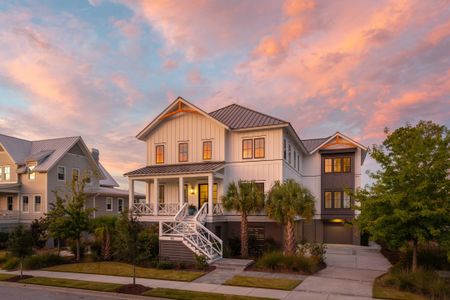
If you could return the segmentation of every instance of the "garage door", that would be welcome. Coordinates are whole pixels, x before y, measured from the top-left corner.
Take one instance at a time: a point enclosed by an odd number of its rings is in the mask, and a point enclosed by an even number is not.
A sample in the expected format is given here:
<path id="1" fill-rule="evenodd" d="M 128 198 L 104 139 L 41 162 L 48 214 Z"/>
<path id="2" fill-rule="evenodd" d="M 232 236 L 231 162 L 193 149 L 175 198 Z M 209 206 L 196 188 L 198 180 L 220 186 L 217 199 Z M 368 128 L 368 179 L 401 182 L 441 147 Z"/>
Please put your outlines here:
<path id="1" fill-rule="evenodd" d="M 344 224 L 342 223 L 324 223 L 324 242 L 326 243 L 339 244 L 352 244 L 352 228 L 348 226 L 344 226 Z"/>

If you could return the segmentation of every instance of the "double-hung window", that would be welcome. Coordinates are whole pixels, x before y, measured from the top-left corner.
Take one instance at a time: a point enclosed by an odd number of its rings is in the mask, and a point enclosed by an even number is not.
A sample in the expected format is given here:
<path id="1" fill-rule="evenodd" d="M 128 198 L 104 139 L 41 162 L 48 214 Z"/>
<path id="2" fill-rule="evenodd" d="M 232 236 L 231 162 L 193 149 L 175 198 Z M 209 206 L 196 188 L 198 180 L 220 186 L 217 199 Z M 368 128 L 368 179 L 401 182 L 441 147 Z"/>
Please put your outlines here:
<path id="1" fill-rule="evenodd" d="M 204 141 L 203 144 L 203 160 L 211 160 L 212 158 L 212 141 Z"/>
<path id="2" fill-rule="evenodd" d="M 178 144 L 179 150 L 179 162 L 187 162 L 188 160 L 188 143 L 180 143 Z"/>
<path id="3" fill-rule="evenodd" d="M 254 158 L 264 158 L 265 156 L 265 138 L 255 138 L 254 141 Z"/>
<path id="4" fill-rule="evenodd" d="M 22 197 L 22 212 L 28 212 L 29 210 L 29 197 L 25 195 L 23 196 Z"/>
<path id="5" fill-rule="evenodd" d="M 290 165 L 292 161 L 291 154 L 291 146 L 292 145 L 288 144 L 288 162 Z"/>
<path id="6" fill-rule="evenodd" d="M 8 211 L 12 211 L 13 209 L 13 196 L 8 196 L 7 199 L 7 209 Z"/>
<path id="7" fill-rule="evenodd" d="M 35 196 L 34 197 L 34 212 L 41 212 L 41 196 L 37 195 Z"/>
<path id="8" fill-rule="evenodd" d="M 113 209 L 113 198 L 111 197 L 107 197 L 106 200 L 106 211 L 112 211 Z"/>
<path id="9" fill-rule="evenodd" d="M 245 139 L 243 140 L 242 141 L 242 158 L 245 159 L 249 159 L 253 158 L 253 139 Z"/>
<path id="10" fill-rule="evenodd" d="M 163 164 L 164 162 L 164 145 L 156 145 L 155 149 L 155 153 L 156 155 L 155 160 L 156 164 Z"/>
<path id="11" fill-rule="evenodd" d="M 66 173 L 66 168 L 63 166 L 58 166 L 57 169 L 57 180 L 60 181 L 65 181 Z"/>
<path id="12" fill-rule="evenodd" d="M 5 181 L 10 181 L 11 179 L 11 173 L 10 175 L 11 171 L 10 166 L 5 166 L 4 169 L 4 177 Z"/>
<path id="13" fill-rule="evenodd" d="M 35 164 L 32 164 L 28 166 L 28 179 L 31 181 L 35 181 L 36 177 L 36 174 L 34 170 L 36 166 Z"/>
<path id="14" fill-rule="evenodd" d="M 122 212 L 123 210 L 124 199 L 120 198 L 118 198 L 118 212 Z"/>

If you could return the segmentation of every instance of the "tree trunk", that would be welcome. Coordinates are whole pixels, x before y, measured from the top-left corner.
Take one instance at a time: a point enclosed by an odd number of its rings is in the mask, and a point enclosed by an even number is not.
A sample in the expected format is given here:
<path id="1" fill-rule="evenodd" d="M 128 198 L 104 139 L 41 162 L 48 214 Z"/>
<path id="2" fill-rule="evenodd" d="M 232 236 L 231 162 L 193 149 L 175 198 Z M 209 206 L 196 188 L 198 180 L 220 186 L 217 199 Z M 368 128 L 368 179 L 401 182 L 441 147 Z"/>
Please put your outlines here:
<path id="1" fill-rule="evenodd" d="M 111 244 L 109 231 L 105 233 L 104 250 L 104 259 L 106 260 L 110 260 L 111 256 L 110 252 Z"/>
<path id="2" fill-rule="evenodd" d="M 137 284 L 136 283 L 136 267 L 134 263 L 133 265 L 133 285 Z"/>
<path id="3" fill-rule="evenodd" d="M 294 229 L 294 225 L 292 221 L 290 220 L 288 220 L 285 227 L 285 254 L 288 255 L 293 255 L 295 251 L 295 242 Z"/>
<path id="4" fill-rule="evenodd" d="M 21 257 L 20 260 L 20 278 L 24 277 L 23 276 L 23 257 Z"/>
<path id="5" fill-rule="evenodd" d="M 417 256 L 418 244 L 417 240 L 413 240 L 413 249 L 412 266 L 412 270 L 414 273 L 417 269 Z"/>
<path id="6" fill-rule="evenodd" d="M 80 240 L 78 239 L 76 239 L 76 261 L 79 262 L 80 260 Z"/>
<path id="7" fill-rule="evenodd" d="M 249 254 L 248 249 L 248 223 L 247 216 L 245 212 L 242 212 L 241 217 L 241 256 L 244 257 L 248 257 Z"/>
<path id="8" fill-rule="evenodd" d="M 61 250 L 60 243 L 60 238 L 58 238 L 57 241 L 57 251 L 59 257 L 60 255 L 60 248 Z"/>

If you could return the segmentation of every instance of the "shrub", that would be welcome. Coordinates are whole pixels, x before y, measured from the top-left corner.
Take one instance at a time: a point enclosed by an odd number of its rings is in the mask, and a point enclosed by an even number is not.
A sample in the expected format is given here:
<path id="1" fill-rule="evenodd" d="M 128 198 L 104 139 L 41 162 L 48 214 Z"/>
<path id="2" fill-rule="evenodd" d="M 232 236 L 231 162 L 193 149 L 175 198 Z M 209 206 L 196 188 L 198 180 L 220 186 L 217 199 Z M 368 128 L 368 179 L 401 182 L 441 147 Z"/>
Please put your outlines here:
<path id="1" fill-rule="evenodd" d="M 7 245 L 9 237 L 9 233 L 5 232 L 0 232 L 0 249 L 6 249 L 7 247 Z"/>
<path id="2" fill-rule="evenodd" d="M 319 262 L 317 257 L 307 257 L 300 255 L 285 255 L 280 251 L 274 251 L 276 252 L 267 253 L 262 256 L 256 263 L 257 268 L 269 269 L 273 271 L 278 270 L 288 270 L 296 272 L 303 272 L 309 274 L 316 272 L 318 268 Z"/>
<path id="3" fill-rule="evenodd" d="M 231 257 L 235 257 L 240 255 L 241 246 L 241 242 L 239 237 L 233 237 L 228 239 L 228 245 L 229 253 Z"/>
<path id="4" fill-rule="evenodd" d="M 305 243 L 298 244 L 297 247 L 296 254 L 302 256 L 310 257 L 314 257 L 318 262 L 323 263 L 325 262 L 326 249 L 326 245 L 322 243 L 309 242 L 305 242 Z"/>
<path id="5" fill-rule="evenodd" d="M 157 263 L 156 267 L 159 269 L 164 269 L 162 270 L 169 269 L 173 269 L 175 267 L 174 263 L 167 261 L 161 261 Z"/>
<path id="6" fill-rule="evenodd" d="M 79 247 L 80 253 L 80 259 L 84 257 L 85 256 L 86 244 L 82 242 L 80 242 L 80 249 Z M 70 244 L 70 251 L 76 258 L 76 243 L 75 241 L 71 241 Z"/>
<path id="7" fill-rule="evenodd" d="M 269 269 L 274 270 L 278 269 L 282 267 L 284 263 L 284 256 L 282 252 L 278 251 L 274 251 L 274 252 L 267 253 L 262 256 L 256 263 L 257 267 L 260 267 Z"/>
<path id="8" fill-rule="evenodd" d="M 24 263 L 24 268 L 29 270 L 33 270 L 40 269 L 48 267 L 67 263 L 66 259 L 55 254 L 44 254 L 40 255 L 35 255 L 25 258 Z"/>
<path id="9" fill-rule="evenodd" d="M 264 253 L 271 252 L 273 252 L 280 248 L 279 247 L 279 246 L 273 238 L 266 238 L 264 242 Z"/>
<path id="10" fill-rule="evenodd" d="M 90 251 L 91 257 L 93 261 L 101 261 L 103 260 L 102 251 L 102 243 L 99 241 L 95 241 L 90 244 Z"/>
<path id="11" fill-rule="evenodd" d="M 204 270 L 208 268 L 209 265 L 208 264 L 205 256 L 203 255 L 195 255 L 196 263 L 196 268 L 200 270 Z"/>
<path id="12" fill-rule="evenodd" d="M 20 262 L 19 258 L 13 257 L 11 257 L 7 259 L 3 265 L 3 269 L 8 270 L 14 270 L 18 268 Z"/>

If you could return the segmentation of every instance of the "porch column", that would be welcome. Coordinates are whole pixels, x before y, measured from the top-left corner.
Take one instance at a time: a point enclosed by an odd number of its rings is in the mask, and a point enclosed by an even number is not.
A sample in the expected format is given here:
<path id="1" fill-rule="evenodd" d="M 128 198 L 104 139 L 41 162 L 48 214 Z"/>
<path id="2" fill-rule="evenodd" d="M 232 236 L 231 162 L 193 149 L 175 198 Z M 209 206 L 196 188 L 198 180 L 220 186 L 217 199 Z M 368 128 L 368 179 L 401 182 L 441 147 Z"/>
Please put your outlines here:
<path id="1" fill-rule="evenodd" d="M 154 178 L 154 215 L 158 215 L 159 209 L 159 182 L 158 178 Z"/>
<path id="2" fill-rule="evenodd" d="M 151 189 L 150 180 L 149 180 L 147 181 L 146 182 L 146 197 L 145 201 L 147 205 L 150 205 L 151 201 Z"/>
<path id="3" fill-rule="evenodd" d="M 213 180 L 213 176 L 214 175 L 210 174 L 208 176 L 208 214 L 209 216 L 213 216 Z"/>
<path id="4" fill-rule="evenodd" d="M 133 207 L 134 201 L 134 180 L 130 178 L 129 179 L 129 210 L 131 211 Z"/>
<path id="5" fill-rule="evenodd" d="M 184 203 L 184 179 L 183 177 L 179 177 L 179 202 L 180 210 L 183 205 Z"/>

